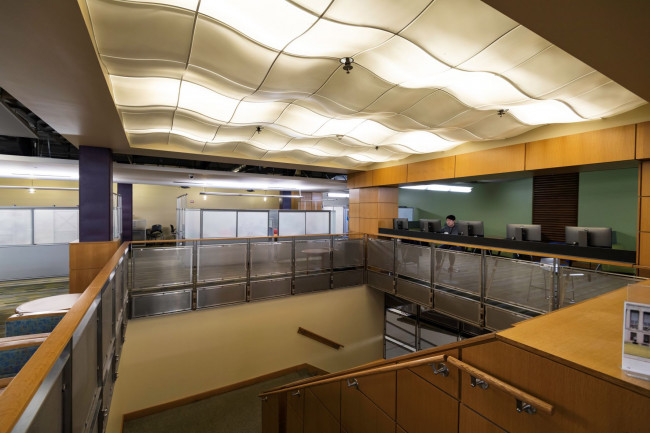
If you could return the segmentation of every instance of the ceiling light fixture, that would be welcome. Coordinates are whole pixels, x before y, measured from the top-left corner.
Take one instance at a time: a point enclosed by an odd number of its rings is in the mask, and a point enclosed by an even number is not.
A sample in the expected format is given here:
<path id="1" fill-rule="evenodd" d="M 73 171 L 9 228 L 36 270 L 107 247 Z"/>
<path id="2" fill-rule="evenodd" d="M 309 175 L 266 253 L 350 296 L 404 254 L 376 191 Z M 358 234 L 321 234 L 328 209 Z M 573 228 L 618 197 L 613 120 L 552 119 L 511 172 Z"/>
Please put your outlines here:
<path id="1" fill-rule="evenodd" d="M 257 134 L 260 134 L 263 128 L 261 126 L 257 126 L 256 129 Z"/>
<path id="2" fill-rule="evenodd" d="M 431 184 L 427 185 L 405 186 L 399 187 L 403 189 L 424 190 L 429 191 L 452 192 L 467 193 L 471 192 L 473 188 L 471 187 L 455 186 L 439 184 Z"/>
<path id="3" fill-rule="evenodd" d="M 351 72 L 349 71 L 353 69 L 352 63 L 354 63 L 354 59 L 351 57 L 344 57 L 340 59 L 340 62 L 344 65 L 343 67 L 343 71 L 344 69 L 348 75 Z"/>
<path id="4" fill-rule="evenodd" d="M 497 113 L 499 117 L 503 117 L 509 110 L 510 109 L 499 109 Z"/>
<path id="5" fill-rule="evenodd" d="M 295 195 L 289 196 L 273 194 L 266 194 L 244 193 L 239 193 L 217 192 L 200 192 L 200 195 L 204 195 L 227 196 L 235 196 L 258 197 L 277 197 L 281 198 L 285 197 L 296 198 L 302 198 L 302 195 Z"/>
<path id="6" fill-rule="evenodd" d="M 51 190 L 72 191 L 78 191 L 79 189 L 80 188 L 64 187 L 45 187 L 23 186 L 18 186 L 0 185 L 0 189 L 26 189 L 30 191 L 30 193 L 32 193 L 36 190 Z"/>
<path id="7" fill-rule="evenodd" d="M 328 198 L 349 198 L 349 193 L 342 193 L 332 192 L 328 192 L 327 194 Z"/>

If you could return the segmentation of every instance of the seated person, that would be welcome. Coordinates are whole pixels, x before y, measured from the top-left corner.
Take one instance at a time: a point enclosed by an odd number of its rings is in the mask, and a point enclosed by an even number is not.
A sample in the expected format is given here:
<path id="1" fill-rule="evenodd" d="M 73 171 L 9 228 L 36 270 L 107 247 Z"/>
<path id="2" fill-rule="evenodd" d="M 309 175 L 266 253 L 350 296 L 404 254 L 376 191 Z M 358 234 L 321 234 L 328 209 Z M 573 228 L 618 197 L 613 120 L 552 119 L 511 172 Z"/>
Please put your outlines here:
<path id="1" fill-rule="evenodd" d="M 452 213 L 446 217 L 446 224 L 439 233 L 447 234 L 452 235 L 459 235 L 458 227 L 455 224 L 456 217 Z M 464 247 L 448 245 L 442 244 L 438 248 L 451 250 L 462 251 Z M 451 272 L 455 269 L 453 268 L 455 261 L 455 255 L 449 253 L 449 271 Z M 436 254 L 436 268 L 439 269 L 442 264 L 443 254 Z"/>

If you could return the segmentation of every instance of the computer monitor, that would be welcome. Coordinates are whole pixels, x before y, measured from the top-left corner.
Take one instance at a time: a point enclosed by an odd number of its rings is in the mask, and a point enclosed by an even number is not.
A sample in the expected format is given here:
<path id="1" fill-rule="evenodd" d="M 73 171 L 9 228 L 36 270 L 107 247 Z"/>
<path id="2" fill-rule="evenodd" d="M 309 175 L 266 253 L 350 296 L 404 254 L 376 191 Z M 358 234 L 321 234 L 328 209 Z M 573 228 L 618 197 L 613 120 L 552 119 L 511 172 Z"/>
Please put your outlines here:
<path id="1" fill-rule="evenodd" d="M 567 226 L 565 229 L 565 243 L 572 245 L 611 248 L 612 246 L 612 231 L 611 227 L 587 227 Z"/>
<path id="2" fill-rule="evenodd" d="M 437 219 L 420 219 L 419 222 L 420 226 L 420 230 L 423 232 L 431 232 L 435 233 L 440 232 L 442 228 L 441 224 L 441 220 Z"/>
<path id="3" fill-rule="evenodd" d="M 393 221 L 393 229 L 398 230 L 408 230 L 408 219 L 406 218 L 394 218 Z"/>
<path id="4" fill-rule="evenodd" d="M 484 236 L 484 225 L 483 221 L 465 221 L 457 220 L 455 224 L 458 228 L 459 235 L 471 236 L 475 236 L 482 237 Z"/>
<path id="5" fill-rule="evenodd" d="M 506 224 L 506 238 L 511 240 L 526 241 L 532 241 L 541 242 L 542 238 L 541 235 L 541 225 L 535 224 Z"/>

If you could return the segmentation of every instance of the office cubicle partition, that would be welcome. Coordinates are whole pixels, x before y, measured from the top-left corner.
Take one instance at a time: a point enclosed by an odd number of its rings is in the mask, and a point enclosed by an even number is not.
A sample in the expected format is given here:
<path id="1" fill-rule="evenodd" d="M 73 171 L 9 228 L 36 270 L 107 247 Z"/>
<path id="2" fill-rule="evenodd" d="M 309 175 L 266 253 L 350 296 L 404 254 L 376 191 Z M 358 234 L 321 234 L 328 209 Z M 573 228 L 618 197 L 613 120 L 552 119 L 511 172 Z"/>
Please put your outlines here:
<path id="1" fill-rule="evenodd" d="M 79 216 L 78 208 L 5 207 L 0 209 L 0 280 L 12 280 L 49 277 L 69 276 L 69 260 L 68 243 L 77 240 L 79 235 Z"/>

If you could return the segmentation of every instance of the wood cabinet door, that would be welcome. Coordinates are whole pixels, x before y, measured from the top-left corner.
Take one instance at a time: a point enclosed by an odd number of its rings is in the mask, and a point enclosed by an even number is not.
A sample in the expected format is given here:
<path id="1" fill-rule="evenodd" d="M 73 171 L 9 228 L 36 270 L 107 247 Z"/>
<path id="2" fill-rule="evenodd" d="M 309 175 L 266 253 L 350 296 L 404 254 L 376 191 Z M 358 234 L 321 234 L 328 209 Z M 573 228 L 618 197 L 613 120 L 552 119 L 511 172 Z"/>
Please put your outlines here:
<path id="1" fill-rule="evenodd" d="M 461 403 L 459 414 L 459 433 L 506 433 L 506 431 L 497 426 L 488 420 Z"/>

